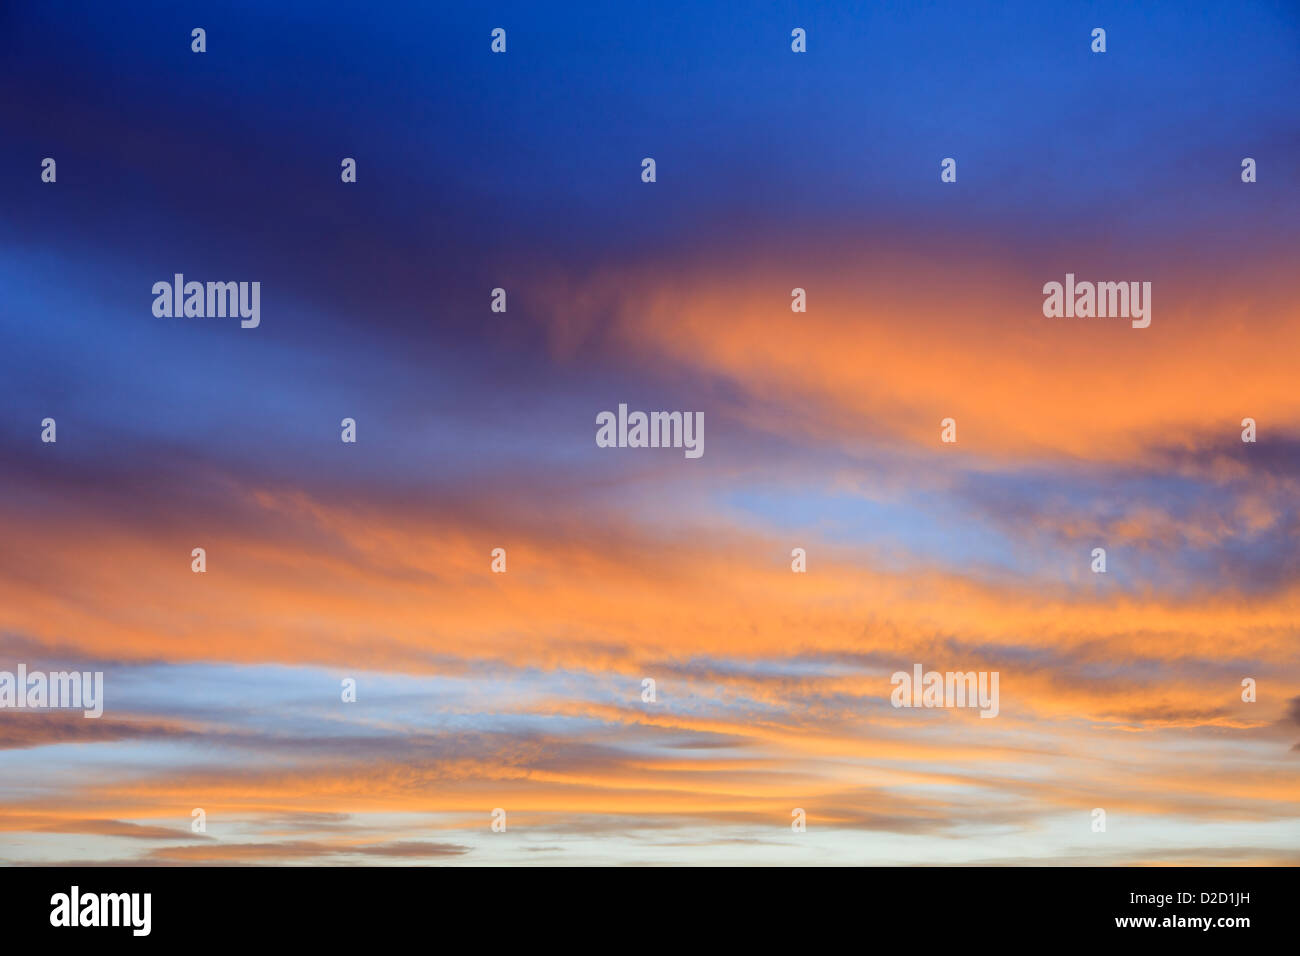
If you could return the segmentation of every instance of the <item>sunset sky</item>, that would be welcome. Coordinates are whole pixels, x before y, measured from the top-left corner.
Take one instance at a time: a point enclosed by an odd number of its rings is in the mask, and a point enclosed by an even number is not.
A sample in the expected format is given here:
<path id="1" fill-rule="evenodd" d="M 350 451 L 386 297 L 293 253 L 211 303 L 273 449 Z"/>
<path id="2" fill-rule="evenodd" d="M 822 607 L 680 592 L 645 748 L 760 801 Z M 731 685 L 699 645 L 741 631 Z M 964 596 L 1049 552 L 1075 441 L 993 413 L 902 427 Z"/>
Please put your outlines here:
<path id="1" fill-rule="evenodd" d="M 628 4 L 281 2 L 2 4 L 0 16 L 0 669 L 103 671 L 105 714 L 0 709 L 0 864 L 1300 864 L 1300 8 L 1289 2 L 1132 3 Z M 1043 317 L 1043 284 L 1065 278 L 1152 282 L 1151 322 Z M 596 447 L 596 415 L 628 408 L 704 412 L 704 452 Z M 150 287 L 179 273 L 198 281 L 260 281 L 262 320 L 154 317 Z M 924 669 L 1000 673 L 1000 710 L 893 708 L 890 675 Z M 940 183 L 942 158 L 957 158 L 958 182 Z M 340 182 L 341 158 L 357 159 L 357 183 Z M 207 53 L 190 52 L 192 28 L 207 29 Z M 57 183 L 40 182 L 42 158 L 57 159 Z M 792 28 L 807 30 L 807 54 L 790 51 Z M 1092 28 L 1107 29 L 1107 52 L 1090 52 Z M 1241 182 L 1242 158 L 1257 160 L 1258 182 Z M 494 27 L 507 30 L 507 53 L 490 52 Z M 794 287 L 807 289 L 807 313 L 790 311 Z M 791 549 L 806 549 L 807 573 L 791 572 Z"/>

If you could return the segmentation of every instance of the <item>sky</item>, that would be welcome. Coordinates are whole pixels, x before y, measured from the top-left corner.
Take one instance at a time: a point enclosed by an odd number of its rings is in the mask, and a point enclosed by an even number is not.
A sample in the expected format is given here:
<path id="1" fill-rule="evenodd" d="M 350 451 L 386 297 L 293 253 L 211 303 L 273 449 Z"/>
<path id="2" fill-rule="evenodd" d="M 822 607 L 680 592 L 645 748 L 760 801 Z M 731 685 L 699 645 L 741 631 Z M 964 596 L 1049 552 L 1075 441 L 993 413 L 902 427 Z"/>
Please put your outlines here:
<path id="1" fill-rule="evenodd" d="M 1294 289 L 1300 248 L 1300 8 L 1287 2 L 1107 3 L 652 4 L 50 3 L 0 5 L 0 671 L 103 671 L 105 711 L 0 709 L 0 863 L 194 865 L 1255 865 L 1300 863 L 1300 302 Z M 705 450 L 598 447 L 596 416 L 618 408 L 702 412 Z M 1150 281 L 1152 323 L 1044 316 L 1044 283 Z M 923 670 L 999 673 L 999 711 L 893 706 L 891 674 Z M 154 315 L 154 282 L 259 281 L 261 321 Z"/>

